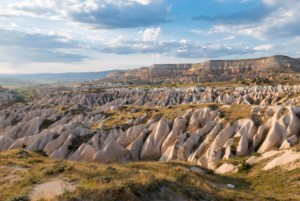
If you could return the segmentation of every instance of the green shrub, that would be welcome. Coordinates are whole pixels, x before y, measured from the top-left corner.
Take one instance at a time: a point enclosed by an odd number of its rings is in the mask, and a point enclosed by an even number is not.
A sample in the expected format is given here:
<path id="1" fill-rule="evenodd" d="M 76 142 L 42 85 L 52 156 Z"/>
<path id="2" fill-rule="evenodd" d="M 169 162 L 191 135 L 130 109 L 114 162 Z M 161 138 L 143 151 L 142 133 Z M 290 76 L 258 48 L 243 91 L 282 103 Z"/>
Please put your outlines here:
<path id="1" fill-rule="evenodd" d="M 44 119 L 39 128 L 40 132 L 41 131 L 48 128 L 48 127 L 54 123 L 56 122 L 54 121 L 49 119 L 45 119 L 45 121 Z"/>
<path id="2" fill-rule="evenodd" d="M 75 151 L 84 143 L 86 143 L 92 138 L 93 134 L 87 134 L 89 135 L 77 136 L 71 140 L 71 145 L 68 146 L 69 151 Z"/>
<path id="3" fill-rule="evenodd" d="M 244 160 L 242 160 L 238 166 L 238 171 L 240 172 L 247 171 L 252 167 L 246 162 L 245 158 Z"/>
<path id="4" fill-rule="evenodd" d="M 45 175 L 49 176 L 56 175 L 60 174 L 66 171 L 67 170 L 71 169 L 71 166 L 66 165 L 68 164 L 62 163 L 57 163 L 54 165 L 49 169 L 45 170 Z"/>
<path id="5" fill-rule="evenodd" d="M 257 157 L 261 156 L 261 154 L 257 152 L 253 152 L 252 155 Z"/>
<path id="6" fill-rule="evenodd" d="M 27 196 L 15 196 L 17 197 L 12 197 L 7 199 L 7 201 L 30 201 L 29 197 Z"/>

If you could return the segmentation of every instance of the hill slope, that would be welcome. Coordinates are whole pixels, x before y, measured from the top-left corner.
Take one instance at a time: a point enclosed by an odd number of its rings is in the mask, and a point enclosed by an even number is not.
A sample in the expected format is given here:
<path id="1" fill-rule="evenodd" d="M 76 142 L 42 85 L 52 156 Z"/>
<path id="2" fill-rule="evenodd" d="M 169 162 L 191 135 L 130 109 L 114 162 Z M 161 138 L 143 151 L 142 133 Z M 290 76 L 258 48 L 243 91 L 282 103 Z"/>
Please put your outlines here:
<path id="1" fill-rule="evenodd" d="M 232 60 L 212 60 L 196 64 L 156 64 L 149 67 L 145 67 L 137 69 L 114 73 L 109 74 L 107 78 L 113 81 L 120 81 L 128 80 L 132 82 L 141 83 L 182 82 L 193 82 L 216 81 L 227 81 L 235 79 L 256 78 L 261 76 L 268 77 L 275 72 L 300 72 L 300 60 L 285 56 L 277 55 L 275 56 L 252 59 Z"/>
<path id="2" fill-rule="evenodd" d="M 290 171 L 283 170 L 269 171 L 259 171 L 259 167 L 266 162 L 255 165 L 249 170 L 223 176 L 215 174 L 212 172 L 197 166 L 186 163 L 170 162 L 151 162 L 105 165 L 53 160 L 33 152 L 22 150 L 11 150 L 6 152 L 0 153 L 0 192 L 1 200 L 29 200 L 29 197 L 32 201 L 41 200 L 60 200 L 64 201 L 79 200 L 140 200 L 144 201 L 157 200 L 176 201 L 199 200 L 287 200 L 300 200 L 299 188 L 300 168 Z"/>

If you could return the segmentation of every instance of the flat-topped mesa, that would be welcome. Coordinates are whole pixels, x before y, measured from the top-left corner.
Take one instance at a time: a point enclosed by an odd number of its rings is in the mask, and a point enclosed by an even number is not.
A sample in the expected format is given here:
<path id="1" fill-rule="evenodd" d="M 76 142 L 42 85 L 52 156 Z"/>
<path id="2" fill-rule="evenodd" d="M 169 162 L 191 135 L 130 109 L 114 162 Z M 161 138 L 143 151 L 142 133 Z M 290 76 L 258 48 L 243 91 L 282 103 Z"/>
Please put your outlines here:
<path id="1" fill-rule="evenodd" d="M 111 74 L 107 77 L 112 80 L 119 81 L 129 80 L 133 82 L 146 83 L 155 83 L 162 82 L 166 83 L 179 82 L 195 82 L 218 81 L 227 81 L 239 79 L 256 78 L 257 76 L 269 78 L 271 74 L 277 73 L 288 72 L 293 73 L 300 72 L 300 60 L 286 56 L 278 55 L 270 57 L 265 57 L 253 59 L 229 60 L 210 60 L 202 63 L 194 64 L 156 64 L 149 67 L 144 67 Z"/>
<path id="2" fill-rule="evenodd" d="M 198 73 L 205 73 L 220 74 L 220 73 L 237 74 L 246 73 L 254 71 L 267 71 L 276 69 L 282 71 L 291 71 L 300 72 L 300 64 L 299 60 L 291 58 L 286 56 L 276 55 L 277 56 L 259 58 L 255 59 L 230 60 L 210 60 L 198 65 L 193 65 L 191 71 Z"/>
<path id="3" fill-rule="evenodd" d="M 160 82 L 167 78 L 173 78 L 177 76 L 181 76 L 186 74 L 186 73 L 192 66 L 192 64 L 155 64 L 148 67 L 144 67 L 123 72 L 111 73 L 113 74 L 108 75 L 108 78 L 117 79 L 125 79 L 129 80 L 131 79 L 136 80 L 140 80 L 146 82 L 151 82 L 155 81 L 156 82 Z"/>

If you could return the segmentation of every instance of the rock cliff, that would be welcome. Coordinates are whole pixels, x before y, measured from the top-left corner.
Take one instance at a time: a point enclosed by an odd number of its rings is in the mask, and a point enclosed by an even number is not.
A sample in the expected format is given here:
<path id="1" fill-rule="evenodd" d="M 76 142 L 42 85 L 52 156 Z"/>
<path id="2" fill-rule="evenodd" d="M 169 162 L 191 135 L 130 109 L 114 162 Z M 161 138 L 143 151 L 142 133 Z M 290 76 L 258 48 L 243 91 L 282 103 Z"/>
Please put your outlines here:
<path id="1" fill-rule="evenodd" d="M 136 83 L 159 83 L 182 82 L 192 82 L 215 81 L 226 81 L 236 79 L 242 79 L 262 77 L 269 77 L 275 73 L 292 72 L 300 72 L 300 61 L 287 56 L 276 55 L 276 56 L 253 59 L 233 60 L 212 60 L 201 63 L 195 64 L 158 64 L 147 67 L 121 72 L 111 73 L 106 79 L 113 81 L 130 81 Z"/>

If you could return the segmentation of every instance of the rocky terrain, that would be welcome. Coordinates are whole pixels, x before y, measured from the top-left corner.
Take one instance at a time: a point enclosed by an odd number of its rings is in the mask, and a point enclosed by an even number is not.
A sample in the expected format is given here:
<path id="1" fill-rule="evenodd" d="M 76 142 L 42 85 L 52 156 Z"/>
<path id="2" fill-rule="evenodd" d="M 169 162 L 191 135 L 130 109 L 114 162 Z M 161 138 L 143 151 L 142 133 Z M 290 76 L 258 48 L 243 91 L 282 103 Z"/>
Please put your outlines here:
<path id="1" fill-rule="evenodd" d="M 250 183 L 257 196 L 266 197 L 261 191 L 262 185 L 269 181 L 268 186 L 273 186 L 268 197 L 274 199 L 283 194 L 276 194 L 272 178 L 264 179 L 260 185 L 255 182 L 264 175 L 264 171 L 271 175 L 274 170 L 279 174 L 298 171 L 300 166 L 300 147 L 299 143 L 300 125 L 300 85 L 277 85 L 271 86 L 216 87 L 189 87 L 125 88 L 101 89 L 94 93 L 70 88 L 42 88 L 28 91 L 28 100 L 4 107 L 0 111 L 0 153 L 0 167 L 7 172 L 0 181 L 0 186 L 11 180 L 11 185 L 20 181 L 23 175 L 28 175 L 17 188 L 32 200 L 43 199 L 38 192 L 44 192 L 46 197 L 63 195 L 64 200 L 73 200 L 68 191 L 76 191 L 78 200 L 97 200 L 90 196 L 102 196 L 96 192 L 110 192 L 104 200 L 121 199 L 114 189 L 129 196 L 131 200 L 139 200 L 142 193 L 144 200 L 177 200 L 212 200 L 225 199 L 228 189 L 234 189 L 240 185 L 240 189 L 229 192 L 228 196 L 237 200 L 253 200 L 253 193 L 248 191 L 246 182 Z M 126 175 L 133 174 L 129 177 L 139 177 L 133 167 L 145 172 L 148 166 L 157 172 L 160 166 L 159 162 L 170 162 L 165 164 L 171 172 L 161 172 L 159 177 L 152 176 L 153 172 L 147 172 L 148 176 L 157 179 L 146 184 L 134 183 L 126 178 L 107 178 L 103 174 L 99 180 L 92 180 L 112 166 L 95 166 L 95 164 L 125 164 L 116 166 Z M 288 185 L 293 200 L 297 200 L 300 195 L 293 191 L 299 187 L 297 180 L 299 173 L 291 173 L 294 179 L 290 179 Z M 0 196 L 8 197 L 15 194 L 7 188 L 0 187 Z M 224 178 L 217 176 L 206 176 L 213 172 L 220 174 L 235 174 L 234 178 Z M 196 181 L 200 174 L 208 189 L 203 190 Z M 186 191 L 176 190 L 178 182 L 184 182 L 182 185 L 191 185 Z M 178 172 L 178 167 L 189 176 L 173 175 L 172 171 Z M 200 193 L 199 197 L 194 199 L 190 188 Z M 86 179 L 78 179 L 79 172 L 84 170 Z M 102 169 L 92 174 L 91 166 Z M 247 189 L 243 195 L 236 196 L 236 193 Z M 148 163 L 142 168 L 137 167 L 145 162 Z M 222 194 L 212 194 L 217 189 Z M 119 184 L 106 185 L 112 181 Z M 98 187 L 93 190 L 91 182 Z M 49 192 L 44 188 L 50 188 L 54 191 Z M 240 172 L 246 171 L 240 179 Z M 185 177 L 192 183 L 185 183 Z M 14 153 L 20 158 L 16 161 Z M 75 183 L 69 176 L 75 177 Z M 142 189 L 137 186 L 148 186 Z M 130 191 L 122 191 L 130 187 Z M 36 157 L 36 153 L 43 156 Z M 173 184 L 174 178 L 178 181 Z"/>
<path id="2" fill-rule="evenodd" d="M 262 153 L 275 149 L 282 150 L 289 149 L 298 143 L 300 127 L 300 107 L 296 107 L 299 102 L 300 86 L 269 86 L 239 87 L 231 89 L 225 88 L 179 88 L 175 89 L 159 88 L 149 91 L 145 89 L 113 89 L 99 94 L 85 93 L 72 93 L 50 94 L 27 104 L 17 104 L 0 112 L 0 151 L 18 148 L 25 148 L 29 150 L 42 152 L 52 158 L 104 163 L 118 162 L 171 160 L 186 161 L 212 169 L 217 169 L 219 164 L 223 160 L 241 156 L 248 156 L 255 152 Z"/>
<path id="3" fill-rule="evenodd" d="M 219 81 L 242 80 L 248 79 L 267 78 L 272 80 L 285 79 L 289 79 L 291 78 L 295 80 L 299 78 L 294 74 L 290 73 L 300 73 L 300 64 L 299 60 L 285 56 L 277 55 L 276 56 L 253 59 L 235 60 L 212 60 L 196 64 L 158 64 L 147 67 L 120 72 L 115 72 L 108 75 L 103 81 L 116 82 L 143 83 L 193 83 Z"/>
<path id="4" fill-rule="evenodd" d="M 5 89 L 0 86 L 0 108 L 5 107 L 3 106 L 8 105 L 15 102 L 17 98 L 15 94 L 11 93 L 9 90 Z"/>

